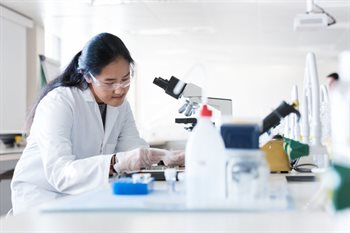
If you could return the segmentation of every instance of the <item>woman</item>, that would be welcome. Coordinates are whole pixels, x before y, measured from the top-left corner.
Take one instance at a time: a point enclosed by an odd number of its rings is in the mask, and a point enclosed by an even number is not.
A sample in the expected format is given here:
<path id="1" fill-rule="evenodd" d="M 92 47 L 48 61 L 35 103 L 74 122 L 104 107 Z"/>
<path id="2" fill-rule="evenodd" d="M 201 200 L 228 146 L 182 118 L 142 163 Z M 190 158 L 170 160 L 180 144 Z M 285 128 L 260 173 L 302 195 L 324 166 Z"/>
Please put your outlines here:
<path id="1" fill-rule="evenodd" d="M 147 167 L 162 160 L 169 165 L 184 164 L 184 152 L 173 153 L 163 150 L 149 148 L 146 142 L 139 136 L 129 104 L 125 99 L 131 82 L 133 61 L 127 48 L 119 38 L 111 34 L 101 33 L 91 39 L 80 53 L 76 55 L 61 75 L 49 83 L 38 100 L 32 112 L 32 122 L 26 147 L 16 167 L 11 185 L 13 210 L 14 214 L 50 200 L 64 196 L 86 192 L 107 183 L 110 176 Z"/>

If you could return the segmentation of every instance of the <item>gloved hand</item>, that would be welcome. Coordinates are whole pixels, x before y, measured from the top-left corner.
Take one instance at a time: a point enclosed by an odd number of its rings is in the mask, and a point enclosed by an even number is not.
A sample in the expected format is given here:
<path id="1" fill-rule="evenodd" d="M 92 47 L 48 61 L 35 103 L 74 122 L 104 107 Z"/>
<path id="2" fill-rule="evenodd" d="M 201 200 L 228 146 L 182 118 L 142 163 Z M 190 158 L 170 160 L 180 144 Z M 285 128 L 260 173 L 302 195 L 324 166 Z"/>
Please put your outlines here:
<path id="1" fill-rule="evenodd" d="M 158 163 L 165 157 L 165 153 L 167 153 L 167 150 L 158 149 L 152 148 L 138 148 L 133 150 L 125 152 L 120 152 L 116 154 L 116 162 L 113 166 L 116 172 L 121 173 L 135 171 L 139 170 L 142 168 L 146 168 L 150 167 L 154 164 Z"/>
<path id="2" fill-rule="evenodd" d="M 179 151 L 167 151 L 167 152 L 163 158 L 162 160 L 166 166 L 184 166 L 185 162 L 185 152 L 181 150 L 177 150 Z"/>
<path id="3" fill-rule="evenodd" d="M 178 166 L 184 165 L 184 151 L 170 151 L 162 149 L 150 148 L 138 148 L 133 150 L 125 152 L 121 152 L 116 154 L 116 162 L 113 167 L 119 174 L 126 172 L 136 171 L 142 168 L 148 168 L 155 164 L 159 163 L 162 159 L 166 166 Z"/>

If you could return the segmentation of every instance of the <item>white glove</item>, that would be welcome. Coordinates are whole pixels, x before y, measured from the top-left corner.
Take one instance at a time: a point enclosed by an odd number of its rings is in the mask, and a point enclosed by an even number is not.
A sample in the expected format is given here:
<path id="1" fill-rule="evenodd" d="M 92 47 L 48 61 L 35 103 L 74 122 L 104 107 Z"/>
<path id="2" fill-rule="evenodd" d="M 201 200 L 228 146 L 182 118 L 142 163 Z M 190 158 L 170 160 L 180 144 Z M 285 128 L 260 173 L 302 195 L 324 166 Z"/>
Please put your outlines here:
<path id="1" fill-rule="evenodd" d="M 116 162 L 113 167 L 119 174 L 126 172 L 138 171 L 143 168 L 149 168 L 154 164 L 158 164 L 162 160 L 166 166 L 180 166 L 184 165 L 185 157 L 184 151 L 170 151 L 162 149 L 150 148 L 138 148 L 133 150 L 125 152 L 121 152 L 116 154 Z"/>
<path id="2" fill-rule="evenodd" d="M 162 160 L 166 166 L 184 166 L 185 162 L 185 152 L 181 150 L 177 150 L 179 151 L 168 151 L 162 159 Z"/>
<path id="3" fill-rule="evenodd" d="M 165 156 L 165 154 L 169 151 L 165 150 L 152 148 L 138 148 L 133 150 L 125 152 L 121 152 L 116 154 L 116 162 L 113 167 L 119 174 L 126 172 L 136 171 L 141 169 L 142 168 L 148 168 L 155 164 L 159 163 Z"/>

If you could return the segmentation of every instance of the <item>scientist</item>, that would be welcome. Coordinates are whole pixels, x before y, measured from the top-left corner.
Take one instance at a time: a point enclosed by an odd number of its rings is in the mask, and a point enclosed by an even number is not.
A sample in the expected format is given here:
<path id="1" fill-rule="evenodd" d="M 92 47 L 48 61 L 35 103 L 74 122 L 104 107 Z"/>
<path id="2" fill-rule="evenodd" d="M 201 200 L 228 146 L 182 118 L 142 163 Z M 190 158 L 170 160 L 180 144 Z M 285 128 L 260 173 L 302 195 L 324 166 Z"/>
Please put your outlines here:
<path id="1" fill-rule="evenodd" d="M 83 193 L 108 183 L 110 176 L 140 169 L 162 161 L 167 165 L 184 165 L 184 153 L 149 148 L 148 144 L 140 137 L 136 127 L 129 103 L 125 99 L 132 81 L 133 61 L 127 48 L 119 38 L 109 33 L 101 33 L 92 38 L 86 45 L 83 50 L 76 55 L 61 75 L 47 85 L 33 108 L 27 145 L 15 169 L 11 185 L 13 212 L 15 214 L 45 202 L 65 196 Z"/>
<path id="2" fill-rule="evenodd" d="M 338 73 L 333 73 L 329 74 L 326 78 L 327 78 L 328 87 L 331 88 L 332 88 L 339 79 L 339 77 Z"/>

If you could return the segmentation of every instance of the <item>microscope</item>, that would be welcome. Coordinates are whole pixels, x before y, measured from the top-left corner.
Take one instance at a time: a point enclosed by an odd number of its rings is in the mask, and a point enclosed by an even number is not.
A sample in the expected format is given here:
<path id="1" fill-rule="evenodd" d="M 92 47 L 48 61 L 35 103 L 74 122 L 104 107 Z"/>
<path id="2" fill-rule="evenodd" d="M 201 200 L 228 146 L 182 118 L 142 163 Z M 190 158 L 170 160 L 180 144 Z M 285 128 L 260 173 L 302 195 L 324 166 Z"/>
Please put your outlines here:
<path id="1" fill-rule="evenodd" d="M 153 83 L 158 86 L 165 90 L 165 93 L 179 100 L 182 96 L 185 100 L 185 104 L 181 106 L 178 112 L 183 113 L 188 118 L 176 118 L 175 123 L 191 124 L 191 126 L 184 129 L 191 130 L 195 126 L 197 122 L 197 118 L 190 118 L 190 116 L 194 114 L 199 107 L 202 100 L 202 89 L 198 86 L 192 83 L 186 83 L 180 80 L 173 76 L 168 80 L 164 79 L 160 77 L 154 79 Z M 232 99 L 217 98 L 209 97 L 207 99 L 207 104 L 220 112 L 222 116 L 232 116 Z"/>

